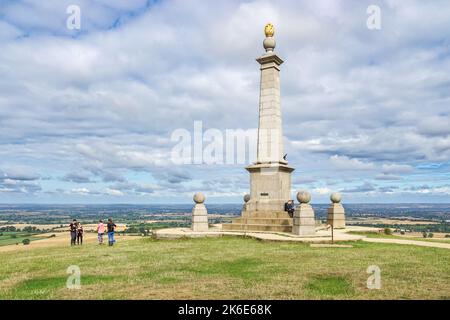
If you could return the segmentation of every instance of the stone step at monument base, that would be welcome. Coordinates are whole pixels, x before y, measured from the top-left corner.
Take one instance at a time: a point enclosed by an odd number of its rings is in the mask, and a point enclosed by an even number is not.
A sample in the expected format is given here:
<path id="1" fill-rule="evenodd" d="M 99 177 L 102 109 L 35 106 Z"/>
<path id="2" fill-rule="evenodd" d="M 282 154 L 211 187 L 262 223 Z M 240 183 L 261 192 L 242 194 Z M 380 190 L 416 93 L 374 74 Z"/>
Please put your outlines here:
<path id="1" fill-rule="evenodd" d="M 222 230 L 225 231 L 243 231 L 266 232 L 292 232 L 292 226 L 273 225 L 261 224 L 253 224 L 233 223 L 222 224 Z"/>
<path id="2" fill-rule="evenodd" d="M 287 219 L 291 219 L 288 213 L 284 211 L 243 211 L 241 217 L 244 218 L 260 218 Z"/>
<path id="3" fill-rule="evenodd" d="M 293 224 L 293 219 L 289 218 L 250 218 L 240 217 L 242 218 L 237 218 L 233 220 L 233 223 L 242 224 L 249 224 L 253 225 L 254 224 L 269 225 L 273 225 L 292 226 Z"/>
<path id="4" fill-rule="evenodd" d="M 222 225 L 222 230 L 225 231 L 241 231 L 262 232 L 292 232 L 292 225 L 285 225 L 263 224 L 251 224 L 237 223 L 233 222 L 231 223 Z"/>
<path id="5" fill-rule="evenodd" d="M 293 220 L 286 211 L 243 211 L 242 216 L 234 219 L 231 223 L 222 225 L 222 229 L 225 231 L 244 231 L 267 232 L 292 232 Z"/>

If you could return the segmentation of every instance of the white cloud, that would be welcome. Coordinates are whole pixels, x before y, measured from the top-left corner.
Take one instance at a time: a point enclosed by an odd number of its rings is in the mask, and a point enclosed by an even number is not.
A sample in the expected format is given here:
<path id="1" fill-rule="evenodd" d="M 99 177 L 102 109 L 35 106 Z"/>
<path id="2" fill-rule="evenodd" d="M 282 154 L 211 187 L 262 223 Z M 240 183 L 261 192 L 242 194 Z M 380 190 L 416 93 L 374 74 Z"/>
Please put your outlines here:
<path id="1" fill-rule="evenodd" d="M 381 169 L 382 173 L 387 175 L 390 174 L 405 174 L 410 173 L 414 170 L 413 169 L 410 165 L 392 164 L 383 164 Z"/>
<path id="2" fill-rule="evenodd" d="M 276 25 L 277 52 L 285 60 L 281 74 L 283 124 L 290 164 L 296 167 L 300 178 L 306 172 L 307 180 L 294 180 L 314 188 L 332 183 L 342 186 L 350 181 L 375 180 L 381 184 L 403 178 L 402 183 L 417 184 L 424 178 L 413 174 L 418 166 L 438 162 L 445 165 L 426 174 L 438 185 L 450 159 L 449 117 L 450 45 L 447 35 L 450 25 L 450 8 L 445 1 L 381 2 L 383 21 L 381 31 L 369 31 L 365 26 L 367 4 L 323 1 L 250 1 L 200 2 L 172 1 L 151 3 L 143 0 L 121 1 L 78 1 L 82 10 L 82 30 L 78 33 L 65 29 L 67 0 L 36 2 L 27 0 L 5 2 L 0 19 L 0 124 L 0 169 L 4 172 L 17 165 L 33 167 L 34 186 L 11 187 L 0 184 L 0 188 L 39 192 L 40 183 L 46 192 L 57 189 L 62 182 L 68 190 L 84 189 L 83 183 L 97 182 L 97 190 L 104 190 L 116 182 L 136 184 L 130 191 L 119 189 L 125 195 L 138 193 L 139 186 L 153 195 L 187 192 L 198 185 L 224 195 L 247 192 L 248 176 L 242 168 L 199 166 L 180 167 L 170 171 L 170 133 L 177 128 L 192 130 L 193 120 L 202 120 L 206 128 L 251 128 L 257 126 L 259 70 L 254 58 L 262 53 L 263 25 L 270 20 Z M 154 180 L 144 187 L 138 176 L 148 171 Z M 43 176 L 51 177 L 45 184 L 36 182 Z M 214 180 L 224 180 L 223 186 L 218 182 L 202 184 Z M 90 195 L 98 195 L 101 191 L 89 190 Z"/>
<path id="3" fill-rule="evenodd" d="M 90 194 L 92 192 L 87 188 L 73 188 L 75 189 L 71 189 L 70 192 L 71 193 L 73 194 L 86 195 Z"/>
<path id="4" fill-rule="evenodd" d="M 364 162 L 360 160 L 343 156 L 334 155 L 329 158 L 330 162 L 334 167 L 335 168 L 339 170 L 363 171 L 370 170 L 374 170 L 376 166 L 372 163 L 368 162 Z"/>
<path id="5" fill-rule="evenodd" d="M 124 193 L 122 191 L 114 189 L 107 188 L 105 192 L 107 195 L 116 196 L 124 196 Z"/>

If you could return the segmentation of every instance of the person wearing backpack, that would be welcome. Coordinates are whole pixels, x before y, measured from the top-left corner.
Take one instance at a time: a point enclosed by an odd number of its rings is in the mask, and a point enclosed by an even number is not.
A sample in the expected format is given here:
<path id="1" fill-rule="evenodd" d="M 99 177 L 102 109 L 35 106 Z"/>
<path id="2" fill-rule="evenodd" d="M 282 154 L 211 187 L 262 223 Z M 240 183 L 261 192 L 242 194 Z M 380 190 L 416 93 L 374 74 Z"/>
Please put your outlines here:
<path id="1" fill-rule="evenodd" d="M 116 226 L 112 220 L 111 218 L 109 219 L 108 220 L 107 226 L 108 238 L 109 246 L 113 246 L 113 245 L 115 242 L 114 235 Z"/>

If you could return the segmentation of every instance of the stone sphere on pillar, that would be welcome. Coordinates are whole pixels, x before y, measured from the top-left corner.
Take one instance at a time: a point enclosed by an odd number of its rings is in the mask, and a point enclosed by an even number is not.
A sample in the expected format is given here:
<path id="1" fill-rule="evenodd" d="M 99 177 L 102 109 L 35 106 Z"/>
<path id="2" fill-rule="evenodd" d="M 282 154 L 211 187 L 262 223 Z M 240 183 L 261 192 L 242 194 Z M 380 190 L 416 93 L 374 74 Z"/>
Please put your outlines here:
<path id="1" fill-rule="evenodd" d="M 311 194 L 309 192 L 305 191 L 299 191 L 297 194 L 297 200 L 301 203 L 305 203 L 305 204 L 310 202 L 311 200 Z"/>
<path id="2" fill-rule="evenodd" d="M 332 202 L 333 203 L 340 203 L 340 202 L 342 198 L 341 194 L 337 192 L 335 192 L 331 194 L 330 199 Z"/>
<path id="3" fill-rule="evenodd" d="M 245 194 L 243 198 L 244 202 L 247 203 L 250 199 L 250 195 L 249 194 Z"/>
<path id="4" fill-rule="evenodd" d="M 206 199 L 204 194 L 200 192 L 196 193 L 195 192 L 193 199 L 195 203 L 199 204 L 204 203 L 205 199 Z"/>
<path id="5" fill-rule="evenodd" d="M 276 43 L 274 37 L 268 37 L 264 39 L 263 43 L 264 49 L 267 51 L 265 52 L 269 52 L 273 51 L 276 45 Z"/>

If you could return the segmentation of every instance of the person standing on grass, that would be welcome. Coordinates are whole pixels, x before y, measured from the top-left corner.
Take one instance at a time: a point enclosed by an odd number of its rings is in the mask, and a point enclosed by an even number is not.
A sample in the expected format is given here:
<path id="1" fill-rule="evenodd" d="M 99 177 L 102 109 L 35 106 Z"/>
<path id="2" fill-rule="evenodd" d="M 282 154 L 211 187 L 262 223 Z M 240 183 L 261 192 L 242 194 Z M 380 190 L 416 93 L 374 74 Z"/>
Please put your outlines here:
<path id="1" fill-rule="evenodd" d="M 76 218 L 75 220 L 74 218 L 72 223 L 70 223 L 69 228 L 71 236 L 71 246 L 74 246 L 76 244 L 77 230 L 77 223 L 78 225 Z"/>
<path id="2" fill-rule="evenodd" d="M 77 243 L 78 245 L 83 244 L 83 231 L 84 233 L 83 227 L 80 222 L 79 224 L 78 222 L 77 231 Z"/>
<path id="3" fill-rule="evenodd" d="M 97 225 L 98 241 L 101 246 L 103 243 L 103 235 L 105 231 L 105 226 L 102 220 L 99 220 L 98 227 Z"/>
<path id="4" fill-rule="evenodd" d="M 108 221 L 107 226 L 108 236 L 109 246 L 113 246 L 114 242 L 115 242 L 114 235 L 115 228 L 116 226 L 113 222 L 111 218 L 109 218 Z"/>

